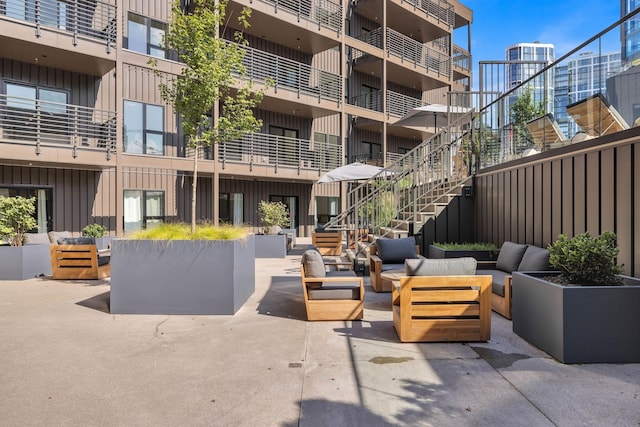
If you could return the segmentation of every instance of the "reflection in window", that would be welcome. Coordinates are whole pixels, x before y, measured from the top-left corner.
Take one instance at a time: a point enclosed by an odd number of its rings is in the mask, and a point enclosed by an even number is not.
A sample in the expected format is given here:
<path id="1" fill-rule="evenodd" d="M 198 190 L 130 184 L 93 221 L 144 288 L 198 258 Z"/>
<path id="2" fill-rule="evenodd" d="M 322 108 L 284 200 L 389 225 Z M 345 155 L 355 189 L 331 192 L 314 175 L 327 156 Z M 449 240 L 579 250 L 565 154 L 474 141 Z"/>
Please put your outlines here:
<path id="1" fill-rule="evenodd" d="M 166 50 L 163 48 L 166 29 L 166 24 L 158 21 L 152 20 L 146 17 L 130 13 L 127 26 L 127 48 L 134 51 L 160 58 L 166 58 Z"/>
<path id="2" fill-rule="evenodd" d="M 243 193 L 220 193 L 219 200 L 219 221 L 236 226 L 242 225 L 244 222 L 244 208 Z"/>
<path id="3" fill-rule="evenodd" d="M 163 131 L 164 127 L 163 121 L 164 107 L 136 102 L 130 101 L 124 101 L 124 151 L 128 153 L 139 154 L 147 154 L 164 155 L 164 135 Z"/>
<path id="4" fill-rule="evenodd" d="M 127 232 L 138 230 L 145 228 L 150 228 L 164 222 L 164 192 L 160 191 L 124 190 L 124 231 Z"/>

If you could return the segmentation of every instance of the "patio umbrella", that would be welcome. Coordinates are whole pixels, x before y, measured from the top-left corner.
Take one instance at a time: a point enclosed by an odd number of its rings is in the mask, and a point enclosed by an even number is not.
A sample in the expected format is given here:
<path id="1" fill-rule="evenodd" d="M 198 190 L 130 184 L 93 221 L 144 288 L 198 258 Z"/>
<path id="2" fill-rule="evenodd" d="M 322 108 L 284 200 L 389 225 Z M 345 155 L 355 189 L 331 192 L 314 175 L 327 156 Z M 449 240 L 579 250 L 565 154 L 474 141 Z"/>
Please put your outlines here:
<path id="1" fill-rule="evenodd" d="M 392 126 L 401 126 L 434 133 L 449 124 L 449 119 L 454 122 L 464 115 L 470 112 L 470 108 L 455 106 L 448 106 L 440 104 L 430 104 L 423 106 L 414 108 L 407 113 L 403 118 L 392 124 Z"/>
<path id="2" fill-rule="evenodd" d="M 385 170 L 381 167 L 365 164 L 359 162 L 355 162 L 350 164 L 336 168 L 327 172 L 319 178 L 318 183 L 329 183 L 343 181 L 354 181 L 372 178 Z M 386 174 L 391 174 L 392 172 L 387 171 Z"/>

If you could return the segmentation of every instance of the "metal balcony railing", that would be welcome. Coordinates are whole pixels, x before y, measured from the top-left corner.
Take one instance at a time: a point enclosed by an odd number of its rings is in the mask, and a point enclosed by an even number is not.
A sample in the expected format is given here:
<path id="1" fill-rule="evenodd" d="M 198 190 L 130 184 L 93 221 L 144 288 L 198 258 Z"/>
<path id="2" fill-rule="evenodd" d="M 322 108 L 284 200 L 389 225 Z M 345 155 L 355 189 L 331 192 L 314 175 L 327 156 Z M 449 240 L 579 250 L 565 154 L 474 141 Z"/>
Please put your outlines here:
<path id="1" fill-rule="evenodd" d="M 382 49 L 382 28 L 378 28 L 373 30 L 360 34 L 355 38 L 377 48 Z"/>
<path id="2" fill-rule="evenodd" d="M 265 83 L 270 80 L 277 88 L 287 88 L 302 94 L 314 96 L 323 99 L 339 102 L 341 98 L 342 82 L 339 75 L 318 69 L 305 64 L 248 47 L 241 47 L 246 50 L 243 62 L 246 69 L 246 78 Z"/>
<path id="3" fill-rule="evenodd" d="M 423 102 L 419 99 L 391 91 L 387 91 L 386 105 L 387 109 L 387 114 L 391 116 L 399 117 L 403 117 L 412 109 L 423 105 Z"/>
<path id="4" fill-rule="evenodd" d="M 323 171 L 332 169 L 339 166 L 342 158 L 342 147 L 338 144 L 322 142 L 257 133 L 246 135 L 239 139 L 221 144 L 218 148 L 219 161 L 224 168 L 226 163 L 257 165 L 266 165 L 273 166 L 277 171 L 277 167 L 283 167 Z"/>
<path id="5" fill-rule="evenodd" d="M 388 54 L 409 62 L 423 67 L 430 71 L 449 78 L 451 77 L 451 58 L 446 54 L 426 46 L 419 42 L 396 31 L 388 28 L 387 31 L 387 50 Z"/>
<path id="6" fill-rule="evenodd" d="M 382 95 L 381 91 L 376 91 L 359 95 L 352 98 L 352 105 L 353 105 L 375 111 L 382 112 Z"/>
<path id="7" fill-rule="evenodd" d="M 453 55 L 452 60 L 455 67 L 462 69 L 466 71 L 471 71 L 471 56 L 469 52 L 465 50 L 458 46 L 454 45 L 453 48 Z"/>
<path id="8" fill-rule="evenodd" d="M 34 25 L 37 36 L 41 36 L 40 28 L 45 27 L 72 34 L 74 38 L 74 45 L 77 45 L 77 37 L 83 37 L 105 41 L 108 50 L 115 45 L 116 37 L 116 6 L 111 4 L 100 1 L 66 0 L 31 0 L 27 1 L 15 0 L 6 0 L 1 2 L 0 15 L 30 23 Z"/>
<path id="9" fill-rule="evenodd" d="M 258 0 L 264 3 L 273 5 L 276 13 L 278 9 L 284 9 L 297 15 L 299 19 L 303 19 L 318 25 L 318 28 L 325 27 L 340 33 L 342 28 L 342 5 L 326 0 Z"/>
<path id="10" fill-rule="evenodd" d="M 107 111 L 74 105 L 50 102 L 34 99 L 9 96 L 0 94 L 0 140 L 6 142 L 45 144 L 63 144 L 75 147 L 82 147 L 104 149 L 113 153 L 116 149 L 116 112 Z"/>
<path id="11" fill-rule="evenodd" d="M 455 23 L 455 14 L 454 7 L 445 0 L 404 0 L 408 3 L 423 11 L 426 15 L 446 24 L 450 27 L 453 27 Z"/>

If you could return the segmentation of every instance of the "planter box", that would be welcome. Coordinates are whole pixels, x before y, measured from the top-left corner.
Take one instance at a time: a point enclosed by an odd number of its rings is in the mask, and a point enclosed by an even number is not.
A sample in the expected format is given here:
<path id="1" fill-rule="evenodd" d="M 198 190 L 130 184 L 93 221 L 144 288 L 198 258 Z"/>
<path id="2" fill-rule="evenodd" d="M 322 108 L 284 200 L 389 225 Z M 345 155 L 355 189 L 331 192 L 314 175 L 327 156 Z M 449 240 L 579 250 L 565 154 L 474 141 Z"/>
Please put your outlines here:
<path id="1" fill-rule="evenodd" d="M 7 246 L 0 246 L 0 280 L 23 280 L 43 276 L 51 276 L 50 244 L 34 244 L 17 247 Z"/>
<path id="2" fill-rule="evenodd" d="M 498 256 L 499 250 L 492 251 L 490 250 L 456 250 L 444 249 L 440 247 L 432 245 L 429 245 L 428 252 L 428 257 L 437 259 L 448 258 L 473 257 L 478 261 L 496 261 Z"/>
<path id="3" fill-rule="evenodd" d="M 637 326 L 640 322 L 640 279 L 623 276 L 626 286 L 562 286 L 540 278 L 554 273 L 544 272 L 532 272 L 526 273 L 514 272 L 512 284 L 512 311 L 513 331 L 518 335 L 563 363 L 640 363 L 640 339 L 638 339 Z"/>
<path id="4" fill-rule="evenodd" d="M 214 315 L 235 314 L 255 291 L 255 235 L 250 235 L 245 239 L 236 240 L 190 241 L 162 241 L 117 239 L 112 241 L 111 256 L 111 284 L 110 313 L 145 314 L 191 314 Z"/>
<path id="5" fill-rule="evenodd" d="M 287 237 L 286 233 L 281 235 L 255 235 L 255 258 L 285 258 L 287 251 Z"/>

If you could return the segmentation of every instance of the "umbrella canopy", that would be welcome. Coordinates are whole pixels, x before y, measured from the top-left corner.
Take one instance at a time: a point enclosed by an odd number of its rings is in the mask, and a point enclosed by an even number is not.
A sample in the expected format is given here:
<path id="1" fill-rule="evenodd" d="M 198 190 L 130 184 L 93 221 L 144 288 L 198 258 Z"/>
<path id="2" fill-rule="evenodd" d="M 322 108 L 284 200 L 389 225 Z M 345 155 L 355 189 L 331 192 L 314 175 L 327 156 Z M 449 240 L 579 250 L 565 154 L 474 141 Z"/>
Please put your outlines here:
<path id="1" fill-rule="evenodd" d="M 434 133 L 449 124 L 449 119 L 453 122 L 460 118 L 461 116 L 470 112 L 470 108 L 455 106 L 448 106 L 440 104 L 431 104 L 415 108 L 410 111 L 402 118 L 393 124 L 393 126 L 401 126 Z"/>
<path id="2" fill-rule="evenodd" d="M 381 167 L 365 164 L 359 162 L 355 162 L 350 164 L 336 168 L 327 172 L 319 178 L 318 183 L 327 183 L 343 181 L 353 181 L 371 178 L 385 170 Z"/>

